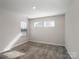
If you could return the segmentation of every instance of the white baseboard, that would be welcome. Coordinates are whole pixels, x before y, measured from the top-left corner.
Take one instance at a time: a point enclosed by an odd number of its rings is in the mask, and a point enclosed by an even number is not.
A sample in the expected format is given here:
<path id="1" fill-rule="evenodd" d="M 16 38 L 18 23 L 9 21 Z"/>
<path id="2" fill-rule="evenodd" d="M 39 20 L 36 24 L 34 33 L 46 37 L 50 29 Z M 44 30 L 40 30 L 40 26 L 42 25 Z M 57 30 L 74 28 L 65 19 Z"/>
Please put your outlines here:
<path id="1" fill-rule="evenodd" d="M 69 55 L 72 59 L 76 59 L 77 55 L 77 53 L 75 52 L 71 52 L 67 50 L 67 51 Z"/>
<path id="2" fill-rule="evenodd" d="M 21 45 L 28 42 L 28 40 L 25 41 L 13 46 L 13 48 Z"/>
<path id="3" fill-rule="evenodd" d="M 42 43 L 49 44 L 53 45 L 64 46 L 64 45 L 54 43 L 48 42 L 41 41 L 29 40 L 29 41 L 33 42 Z"/>

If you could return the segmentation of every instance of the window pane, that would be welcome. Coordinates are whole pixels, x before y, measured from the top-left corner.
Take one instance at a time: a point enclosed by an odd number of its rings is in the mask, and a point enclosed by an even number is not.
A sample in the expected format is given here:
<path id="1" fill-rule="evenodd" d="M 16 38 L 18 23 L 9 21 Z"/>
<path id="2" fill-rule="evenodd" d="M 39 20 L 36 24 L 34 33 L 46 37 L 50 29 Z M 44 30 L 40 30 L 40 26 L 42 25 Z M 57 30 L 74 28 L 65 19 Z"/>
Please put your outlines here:
<path id="1" fill-rule="evenodd" d="M 34 22 L 33 25 L 35 27 L 55 27 L 55 21 L 37 21 L 39 22 Z"/>
<path id="2" fill-rule="evenodd" d="M 55 21 L 44 21 L 44 27 L 55 27 Z"/>
<path id="3" fill-rule="evenodd" d="M 26 22 L 22 21 L 21 22 L 21 29 L 26 29 Z"/>
<path id="4" fill-rule="evenodd" d="M 34 22 L 34 27 L 43 27 L 43 26 L 42 22 Z"/>
<path id="5" fill-rule="evenodd" d="M 21 32 L 23 32 L 27 31 L 27 29 L 26 22 L 22 21 L 21 22 Z"/>

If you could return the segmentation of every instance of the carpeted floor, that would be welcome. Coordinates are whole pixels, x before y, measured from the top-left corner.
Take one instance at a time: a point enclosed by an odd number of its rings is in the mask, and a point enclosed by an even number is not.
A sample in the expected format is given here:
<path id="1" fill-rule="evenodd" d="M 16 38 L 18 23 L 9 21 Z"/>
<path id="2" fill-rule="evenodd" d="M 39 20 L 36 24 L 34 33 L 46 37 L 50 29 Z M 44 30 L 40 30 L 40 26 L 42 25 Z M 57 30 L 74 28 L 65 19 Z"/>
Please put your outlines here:
<path id="1" fill-rule="evenodd" d="M 67 53 L 66 53 L 67 52 L 66 50 L 65 47 L 62 46 L 56 46 L 56 45 L 48 45 L 49 44 L 35 43 L 35 42 L 31 42 L 30 41 L 22 45 L 20 45 L 20 46 L 13 48 L 11 51 L 9 51 L 3 54 L 3 56 L 5 56 L 5 58 L 2 59 L 67 59 Z M 16 52 L 12 53 L 12 54 L 10 52 L 12 52 L 12 51 L 17 51 L 18 53 L 17 53 L 17 56 L 15 58 Z M 9 54 L 11 54 L 10 56 Z M 21 52 L 21 55 L 20 55 Z M 12 58 L 11 58 L 12 55 Z M 9 53 L 9 54 L 8 54 Z M 8 55 L 7 54 L 8 54 Z"/>

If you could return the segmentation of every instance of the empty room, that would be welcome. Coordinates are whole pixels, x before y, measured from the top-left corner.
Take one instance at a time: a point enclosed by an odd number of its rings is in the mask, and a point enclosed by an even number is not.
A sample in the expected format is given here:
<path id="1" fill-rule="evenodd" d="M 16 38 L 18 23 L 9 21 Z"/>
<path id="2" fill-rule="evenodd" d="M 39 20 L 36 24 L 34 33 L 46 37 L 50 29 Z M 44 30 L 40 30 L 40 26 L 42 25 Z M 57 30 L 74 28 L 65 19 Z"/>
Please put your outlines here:
<path id="1" fill-rule="evenodd" d="M 79 46 L 78 48 L 79 42 L 79 6 L 79 0 L 0 0 L 0 59 L 79 59 Z"/>

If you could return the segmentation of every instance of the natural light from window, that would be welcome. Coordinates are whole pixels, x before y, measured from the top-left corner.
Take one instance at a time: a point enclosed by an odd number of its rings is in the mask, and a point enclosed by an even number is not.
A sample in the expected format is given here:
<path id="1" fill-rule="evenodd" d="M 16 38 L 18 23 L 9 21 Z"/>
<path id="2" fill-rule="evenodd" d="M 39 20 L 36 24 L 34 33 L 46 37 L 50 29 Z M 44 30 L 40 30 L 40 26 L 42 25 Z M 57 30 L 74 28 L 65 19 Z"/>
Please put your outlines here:
<path id="1" fill-rule="evenodd" d="M 21 32 L 26 32 L 27 30 L 27 25 L 25 21 L 21 21 Z"/>
<path id="2" fill-rule="evenodd" d="M 34 26 L 35 28 L 38 27 L 46 27 L 44 28 L 49 27 L 55 27 L 55 21 L 36 21 L 38 22 L 34 22 Z"/>
<path id="3" fill-rule="evenodd" d="M 44 27 L 55 27 L 55 21 L 44 21 Z"/>
<path id="4" fill-rule="evenodd" d="M 21 29 L 26 29 L 26 22 L 22 21 L 21 22 Z"/>

